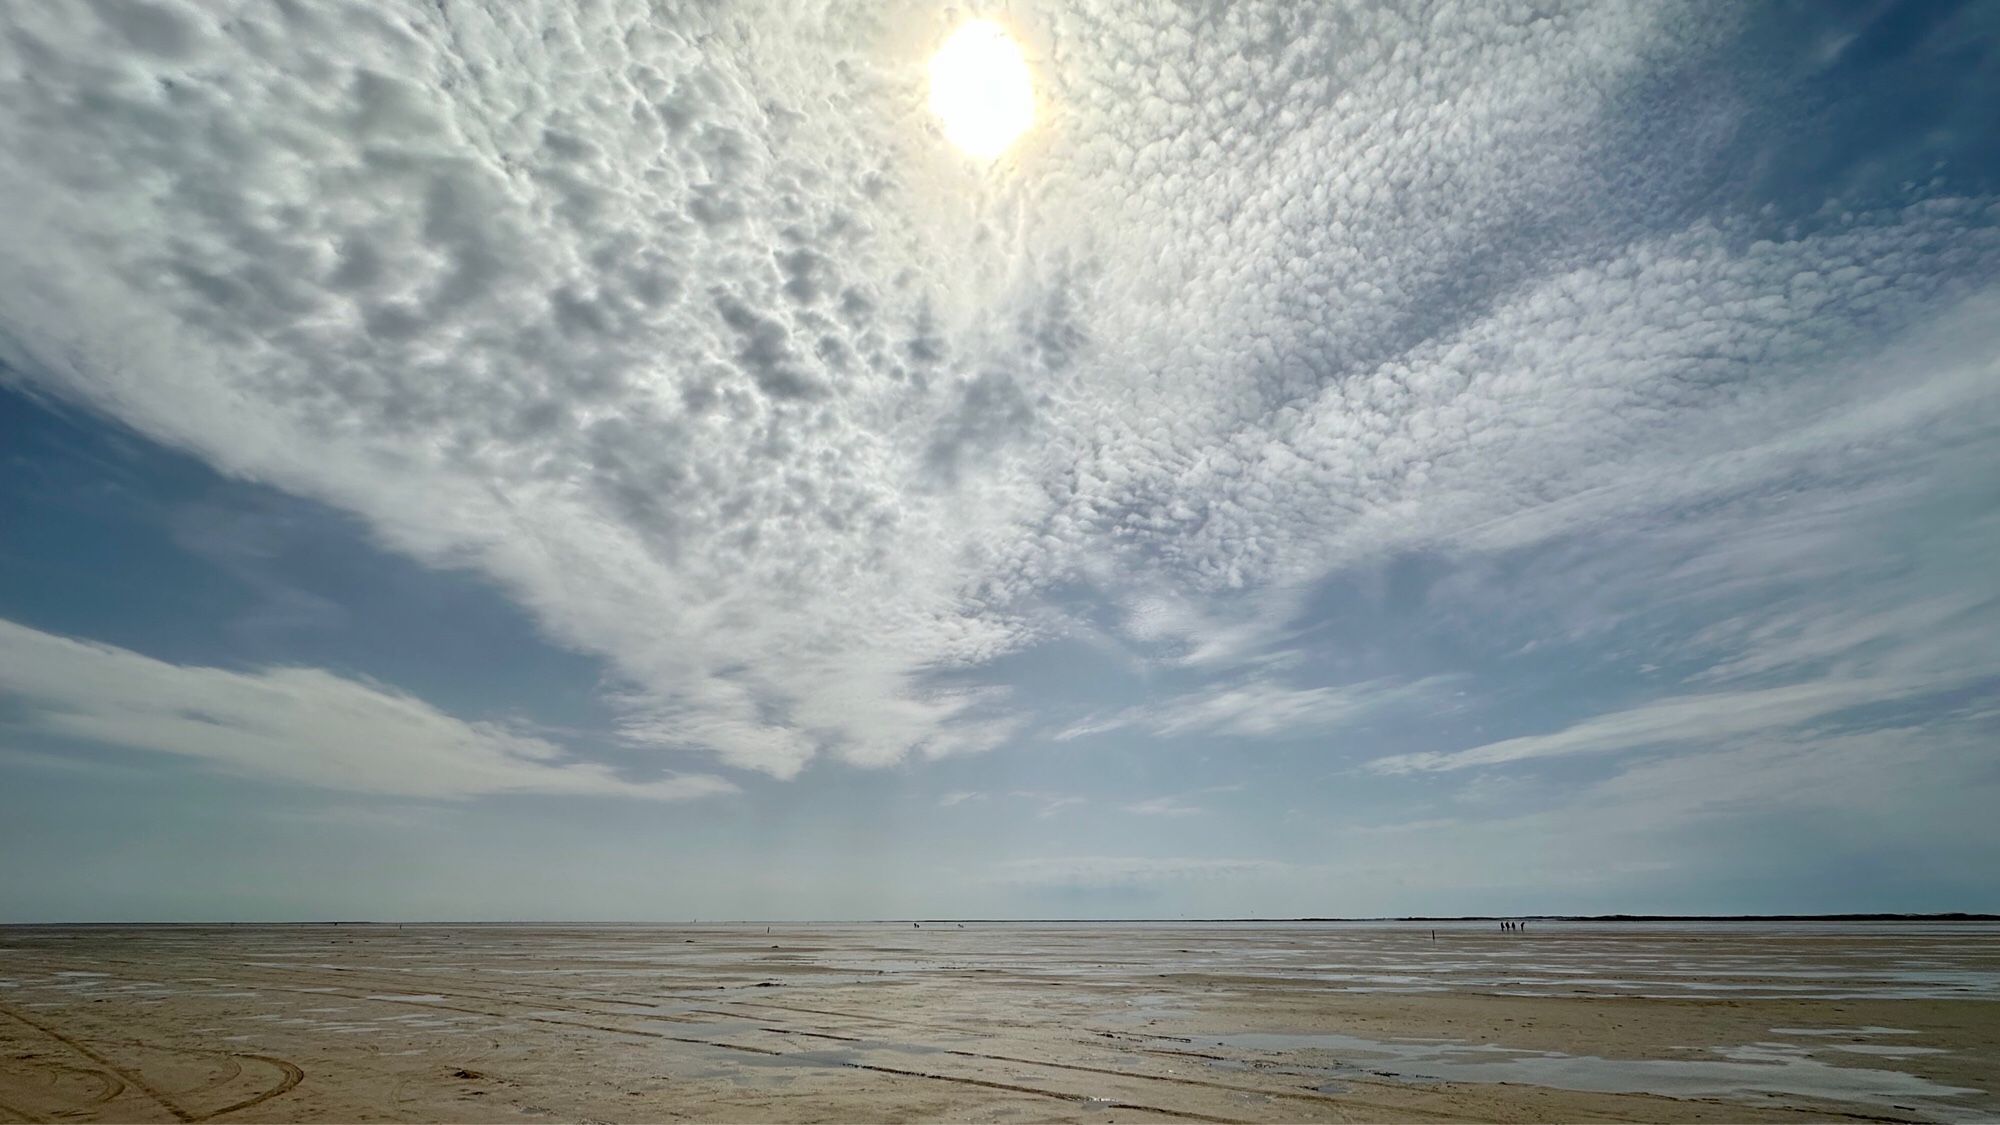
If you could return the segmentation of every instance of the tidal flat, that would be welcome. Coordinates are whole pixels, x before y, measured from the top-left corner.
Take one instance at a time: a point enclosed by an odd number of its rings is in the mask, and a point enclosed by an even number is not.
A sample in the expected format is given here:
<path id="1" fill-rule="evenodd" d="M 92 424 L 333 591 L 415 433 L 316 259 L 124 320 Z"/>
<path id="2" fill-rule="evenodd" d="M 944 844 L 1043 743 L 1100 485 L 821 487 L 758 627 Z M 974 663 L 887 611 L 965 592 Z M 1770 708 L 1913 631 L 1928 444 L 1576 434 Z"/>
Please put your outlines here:
<path id="1" fill-rule="evenodd" d="M 2000 926 L 1980 923 L 1531 923 L 1520 933 L 1489 923 L 897 923 L 837 924 L 28 926 L 0 928 L 0 1121 L 1376 1121 L 2000 1121 Z"/>

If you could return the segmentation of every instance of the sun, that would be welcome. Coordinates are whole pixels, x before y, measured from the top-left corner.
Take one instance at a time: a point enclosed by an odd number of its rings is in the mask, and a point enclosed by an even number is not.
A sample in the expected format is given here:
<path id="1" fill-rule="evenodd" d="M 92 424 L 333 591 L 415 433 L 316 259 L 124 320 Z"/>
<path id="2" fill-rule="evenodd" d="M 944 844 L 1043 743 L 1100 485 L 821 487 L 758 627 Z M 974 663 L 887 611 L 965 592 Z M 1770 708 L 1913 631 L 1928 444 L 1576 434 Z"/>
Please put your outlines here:
<path id="1" fill-rule="evenodd" d="M 996 158 L 1033 124 L 1034 102 L 1031 74 L 1019 46 L 999 24 L 979 19 L 961 27 L 951 35 L 930 62 L 930 107 L 940 120 L 946 139 L 968 154 L 984 161 Z"/>

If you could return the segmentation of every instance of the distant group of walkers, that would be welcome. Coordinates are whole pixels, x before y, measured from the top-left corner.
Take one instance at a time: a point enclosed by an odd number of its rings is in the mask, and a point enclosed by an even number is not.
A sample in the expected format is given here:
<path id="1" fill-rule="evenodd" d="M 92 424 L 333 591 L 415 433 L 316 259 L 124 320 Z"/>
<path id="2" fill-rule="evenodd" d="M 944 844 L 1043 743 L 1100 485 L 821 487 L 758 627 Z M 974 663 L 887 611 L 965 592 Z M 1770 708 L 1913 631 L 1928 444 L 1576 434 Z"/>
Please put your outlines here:
<path id="1" fill-rule="evenodd" d="M 1515 933 L 1526 932 L 1526 922 L 1504 920 L 1499 922 L 1499 927 L 1502 932 Z M 1429 934 L 1432 941 L 1437 941 L 1437 932 L 1434 928 Z"/>

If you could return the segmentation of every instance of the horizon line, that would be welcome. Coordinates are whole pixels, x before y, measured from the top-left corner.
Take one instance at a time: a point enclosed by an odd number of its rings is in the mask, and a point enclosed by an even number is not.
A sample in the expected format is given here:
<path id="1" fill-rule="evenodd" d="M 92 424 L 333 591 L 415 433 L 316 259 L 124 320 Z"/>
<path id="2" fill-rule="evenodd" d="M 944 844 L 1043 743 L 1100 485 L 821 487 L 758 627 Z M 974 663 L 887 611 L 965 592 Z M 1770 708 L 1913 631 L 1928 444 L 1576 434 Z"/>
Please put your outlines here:
<path id="1" fill-rule="evenodd" d="M 1520 921 L 1565 922 L 1780 922 L 1945 921 L 2000 922 L 2000 913 L 1957 911 L 1925 912 L 1851 912 L 1804 914 L 1545 914 L 1467 915 L 1204 917 L 897 917 L 830 919 L 751 918 L 706 920 L 518 919 L 306 919 L 99 920 L 3 921 L 0 928 L 111 926 L 587 926 L 678 927 L 947 924 L 1142 924 L 1431 923 Z"/>

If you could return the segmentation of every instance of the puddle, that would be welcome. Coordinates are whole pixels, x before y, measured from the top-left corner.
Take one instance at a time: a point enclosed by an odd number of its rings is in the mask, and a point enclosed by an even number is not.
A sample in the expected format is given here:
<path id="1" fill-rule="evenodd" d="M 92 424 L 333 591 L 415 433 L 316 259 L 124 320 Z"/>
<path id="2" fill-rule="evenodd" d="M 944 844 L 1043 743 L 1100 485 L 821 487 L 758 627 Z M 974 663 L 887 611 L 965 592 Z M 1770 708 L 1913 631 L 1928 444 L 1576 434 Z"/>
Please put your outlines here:
<path id="1" fill-rule="evenodd" d="M 789 1067 L 844 1068 L 853 1066 L 858 1062 L 857 1051 L 845 1049 L 814 1049 L 773 1055 L 763 1055 L 746 1052 L 731 1052 L 733 1062 L 754 1067 Z"/>
<path id="2" fill-rule="evenodd" d="M 1813 1049 L 1801 1045 L 1771 1042 L 1708 1049 L 1722 1058 L 1622 1059 L 1523 1050 L 1494 1044 L 1381 1041 L 1337 1034 L 1248 1033 L 1196 1038 L 1197 1043 L 1264 1052 L 1318 1051 L 1334 1054 L 1341 1064 L 1329 1070 L 1363 1071 L 1400 1078 L 1476 1083 L 1517 1083 L 1596 1093 L 1637 1093 L 1684 1097 L 1797 1097 L 1895 1107 L 1917 1102 L 1942 1120 L 1990 1120 L 1991 1111 L 1962 1102 L 1986 1091 L 1948 1085 L 1902 1071 L 1830 1064 L 1813 1056 Z M 1934 1048 L 1889 1048 L 1870 1054 L 1943 1053 Z M 1838 1049 L 1852 1044 L 1827 1044 L 1824 1049 Z"/>
<path id="3" fill-rule="evenodd" d="M 1914 1035 L 1920 1033 L 1914 1030 L 1874 1026 L 1856 1027 L 1800 1028 L 1786 1028 L 1776 1027 L 1769 1029 L 1773 1034 L 1796 1036 L 1826 1036 L 1849 1035 L 1874 1036 L 1887 1035 Z"/>

